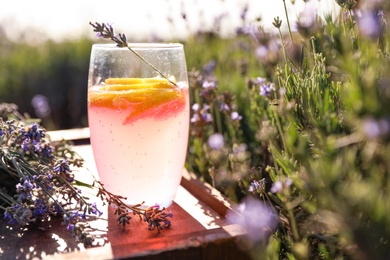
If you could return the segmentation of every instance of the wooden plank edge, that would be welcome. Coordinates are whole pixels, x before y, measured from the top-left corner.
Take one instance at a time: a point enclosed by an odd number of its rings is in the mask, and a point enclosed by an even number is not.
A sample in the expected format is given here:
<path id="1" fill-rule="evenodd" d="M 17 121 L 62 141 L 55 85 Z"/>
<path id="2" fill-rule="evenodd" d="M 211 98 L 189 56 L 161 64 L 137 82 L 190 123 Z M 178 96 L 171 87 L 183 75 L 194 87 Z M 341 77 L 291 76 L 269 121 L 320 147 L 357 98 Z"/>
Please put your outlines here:
<path id="1" fill-rule="evenodd" d="M 63 130 L 48 131 L 47 134 L 49 137 L 51 141 L 60 141 L 64 140 L 78 142 L 82 141 L 89 142 L 90 134 L 90 130 L 87 126 L 86 128 L 79 128 Z"/>
<path id="2" fill-rule="evenodd" d="M 189 172 L 184 168 L 183 175 L 181 181 L 181 185 L 194 196 L 211 207 L 216 212 L 223 217 L 227 217 L 226 216 L 228 212 L 234 212 L 233 203 L 229 199 L 216 189 L 209 184 L 202 181 L 193 173 Z"/>

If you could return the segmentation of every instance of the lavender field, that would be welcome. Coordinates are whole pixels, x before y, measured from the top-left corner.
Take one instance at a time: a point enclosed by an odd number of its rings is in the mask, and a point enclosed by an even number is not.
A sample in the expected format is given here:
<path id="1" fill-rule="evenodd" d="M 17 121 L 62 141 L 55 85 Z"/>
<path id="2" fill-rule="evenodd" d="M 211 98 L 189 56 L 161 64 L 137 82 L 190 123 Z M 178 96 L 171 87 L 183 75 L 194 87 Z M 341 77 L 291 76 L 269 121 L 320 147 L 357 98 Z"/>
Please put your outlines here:
<path id="1" fill-rule="evenodd" d="M 389 19 L 390 5 L 386 0 L 367 1 L 335 0 L 339 12 L 336 16 L 311 11 L 301 13 L 297 19 L 284 9 L 285 1 L 280 1 L 281 14 L 272 21 L 272 26 L 247 15 L 250 11 L 244 7 L 240 10 L 234 34 L 227 37 L 220 36 L 224 17 L 215 20 L 211 28 L 195 31 L 184 39 L 178 37 L 174 40 L 182 42 L 186 53 L 191 101 L 191 130 L 186 162 L 186 168 L 219 190 L 236 204 L 240 217 L 227 217 L 230 222 L 240 224 L 247 229 L 247 236 L 239 241 L 239 246 L 254 259 L 390 259 L 390 253 L 390 48 Z M 0 39 L 0 102 L 16 103 L 20 110 L 40 119 L 43 126 L 50 130 L 87 127 L 86 100 L 88 65 L 91 46 L 96 40 L 89 36 L 59 41 L 48 40 L 36 45 L 9 39 L 5 36 Z M 166 41 L 157 37 L 152 41 Z M 182 13 L 182 19 L 186 20 L 186 13 Z"/>

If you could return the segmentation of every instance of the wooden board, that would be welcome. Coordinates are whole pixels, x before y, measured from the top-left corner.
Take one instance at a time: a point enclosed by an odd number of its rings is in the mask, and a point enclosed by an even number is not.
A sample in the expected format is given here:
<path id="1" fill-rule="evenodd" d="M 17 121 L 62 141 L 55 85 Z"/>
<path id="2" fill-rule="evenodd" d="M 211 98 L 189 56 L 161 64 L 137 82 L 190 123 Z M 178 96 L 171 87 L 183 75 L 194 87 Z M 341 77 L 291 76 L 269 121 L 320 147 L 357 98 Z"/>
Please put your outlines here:
<path id="1" fill-rule="evenodd" d="M 111 208 L 105 206 L 102 217 L 95 221 L 91 222 L 91 226 L 97 229 L 95 247 L 86 249 L 82 244 L 76 242 L 64 225 L 61 224 L 61 218 L 55 218 L 49 222 L 37 223 L 27 227 L 10 226 L 2 217 L 0 221 L 0 259 L 60 259 L 202 259 L 244 259 L 248 258 L 239 248 L 236 242 L 245 232 L 240 226 L 228 224 L 225 218 L 227 212 L 231 211 L 232 205 L 223 195 L 210 186 L 198 180 L 196 176 L 183 169 L 183 177 L 174 202 L 169 208 L 173 213 L 172 228 L 162 230 L 159 234 L 155 231 L 149 231 L 145 223 L 134 217 L 130 226 L 125 229 L 117 224 Z M 98 176 L 93 158 L 91 146 L 86 144 L 74 146 L 74 150 L 85 160 L 85 167 L 76 175 L 85 177 L 84 181 L 91 181 L 89 173 Z M 58 132 L 54 134 L 56 141 L 68 136 L 64 139 L 86 140 L 88 130 L 82 129 L 79 135 L 76 130 Z"/>

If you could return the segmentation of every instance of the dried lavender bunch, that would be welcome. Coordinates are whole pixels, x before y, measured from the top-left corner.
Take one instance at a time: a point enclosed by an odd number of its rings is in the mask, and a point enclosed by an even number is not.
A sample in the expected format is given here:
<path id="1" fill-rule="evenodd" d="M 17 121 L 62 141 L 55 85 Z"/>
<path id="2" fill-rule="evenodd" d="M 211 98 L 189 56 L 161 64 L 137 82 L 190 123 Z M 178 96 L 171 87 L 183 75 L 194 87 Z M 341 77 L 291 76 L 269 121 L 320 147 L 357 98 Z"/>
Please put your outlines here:
<path id="1" fill-rule="evenodd" d="M 119 36 L 116 35 L 113 28 L 111 24 L 100 23 L 96 22 L 94 23 L 90 22 L 89 24 L 95 29 L 92 30 L 98 34 L 95 35 L 99 38 L 110 39 L 116 43 L 119 48 L 127 47 L 131 52 L 144 62 L 156 72 L 161 76 L 166 79 L 172 84 L 176 86 L 176 83 L 170 80 L 166 75 L 161 72 L 152 64 L 146 60 L 129 46 L 127 42 L 127 38 L 125 34 L 119 33 Z"/>
<path id="2" fill-rule="evenodd" d="M 0 154 L 0 210 L 4 211 L 4 218 L 11 224 L 19 224 L 24 226 L 40 220 L 48 220 L 50 216 L 63 215 L 65 224 L 69 227 L 73 226 L 78 222 L 85 222 L 89 216 L 101 216 L 101 211 L 97 209 L 96 204 L 89 202 L 78 187 L 84 184 L 76 180 L 70 166 L 81 167 L 83 162 L 66 142 L 51 142 L 46 135 L 46 130 L 39 125 L 37 121 L 26 118 L 20 114 L 14 104 L 0 104 L 0 143 L 1 147 Z M 91 237 L 83 236 L 88 240 L 80 239 L 87 244 L 93 243 Z"/>
<path id="3" fill-rule="evenodd" d="M 140 219 L 148 223 L 149 230 L 153 230 L 156 228 L 159 234 L 164 227 L 169 228 L 171 225 L 171 221 L 167 219 L 173 217 L 172 212 L 167 213 L 164 207 L 162 208 L 158 205 L 151 206 L 144 209 L 142 209 L 143 202 L 139 204 L 133 205 L 128 205 L 123 201 L 127 198 L 121 197 L 123 196 L 113 194 L 104 188 L 104 184 L 96 180 L 95 184 L 97 184 L 99 190 L 97 196 L 110 205 L 115 207 L 114 215 L 118 215 L 117 220 L 118 224 L 120 224 L 124 227 L 129 224 L 131 219 L 132 219 L 131 215 L 138 215 Z"/>

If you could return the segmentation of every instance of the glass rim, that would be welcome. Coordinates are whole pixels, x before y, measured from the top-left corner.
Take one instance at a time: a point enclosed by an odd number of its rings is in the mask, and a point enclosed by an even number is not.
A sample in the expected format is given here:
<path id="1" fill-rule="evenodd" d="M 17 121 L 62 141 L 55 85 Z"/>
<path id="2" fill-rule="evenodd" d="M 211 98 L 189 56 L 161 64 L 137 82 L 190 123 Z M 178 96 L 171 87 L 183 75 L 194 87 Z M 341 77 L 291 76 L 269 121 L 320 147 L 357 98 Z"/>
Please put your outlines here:
<path id="1" fill-rule="evenodd" d="M 128 43 L 128 46 L 134 50 L 141 49 L 169 49 L 182 48 L 184 44 L 178 43 L 146 43 L 148 42 L 142 43 Z M 113 43 L 97 43 L 92 45 L 94 47 L 92 48 L 105 49 L 115 49 L 120 50 L 127 49 L 127 47 L 118 47 L 117 44 Z"/>

